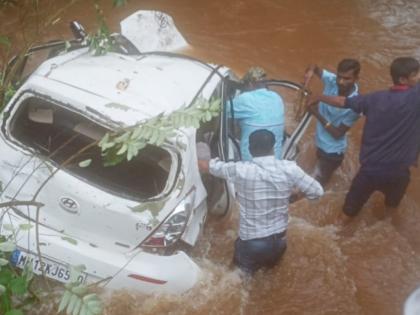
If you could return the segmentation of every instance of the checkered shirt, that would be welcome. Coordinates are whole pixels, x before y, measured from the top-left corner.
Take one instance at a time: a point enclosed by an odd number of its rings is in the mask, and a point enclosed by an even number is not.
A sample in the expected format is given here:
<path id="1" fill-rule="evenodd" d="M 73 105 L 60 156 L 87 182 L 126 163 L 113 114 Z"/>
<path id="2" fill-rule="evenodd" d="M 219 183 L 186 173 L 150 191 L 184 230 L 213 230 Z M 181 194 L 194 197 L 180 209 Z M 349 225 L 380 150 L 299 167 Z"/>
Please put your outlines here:
<path id="1" fill-rule="evenodd" d="M 239 237 L 244 240 L 266 237 L 286 230 L 288 222 L 288 212 L 289 198 L 295 187 L 298 188 L 305 194 L 308 199 L 315 199 L 323 195 L 323 189 L 317 181 L 308 175 L 293 161 L 281 160 L 274 159 L 274 156 L 256 157 L 251 161 L 229 162 L 223 162 L 217 159 L 210 160 L 209 166 L 209 170 L 212 175 L 231 181 L 234 185 L 240 208 Z"/>

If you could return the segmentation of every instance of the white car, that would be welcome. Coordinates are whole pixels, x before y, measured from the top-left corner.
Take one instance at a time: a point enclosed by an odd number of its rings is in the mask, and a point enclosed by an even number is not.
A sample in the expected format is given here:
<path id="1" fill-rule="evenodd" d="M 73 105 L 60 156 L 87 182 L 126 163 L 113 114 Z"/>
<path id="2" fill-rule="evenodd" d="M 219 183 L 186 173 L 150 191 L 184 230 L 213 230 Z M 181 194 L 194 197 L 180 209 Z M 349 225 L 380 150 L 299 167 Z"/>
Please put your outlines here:
<path id="1" fill-rule="evenodd" d="M 0 152 L 0 180 L 2 184 L 0 202 L 36 200 L 44 205 L 38 211 L 35 205 L 17 205 L 0 209 L 0 234 L 11 235 L 10 226 L 18 228 L 20 224 L 33 224 L 33 228 L 20 231 L 17 236 L 18 249 L 13 253 L 12 260 L 19 268 L 31 262 L 35 272 L 39 274 L 42 267 L 46 276 L 64 282 L 69 281 L 70 266 L 83 264 L 86 268 L 80 279 L 89 283 L 108 278 L 107 288 L 128 288 L 146 292 L 163 292 L 180 293 L 192 288 L 200 276 L 200 269 L 188 253 L 188 246 L 193 246 L 199 237 L 209 208 L 219 214 L 226 214 L 233 204 L 232 190 L 225 181 L 208 176 L 201 178 L 197 165 L 196 142 L 207 142 L 211 149 L 211 156 L 226 160 L 239 158 L 238 141 L 226 116 L 226 109 L 232 96 L 236 93 L 234 76 L 228 68 L 213 65 L 172 52 L 145 52 L 144 44 L 131 43 L 118 34 L 123 43 L 121 50 L 97 57 L 91 55 L 85 46 L 45 60 L 27 79 L 1 113 Z M 223 106 L 219 116 L 195 129 L 185 128 L 176 131 L 176 135 L 160 147 L 148 145 L 130 162 L 126 161 L 111 167 L 105 167 L 102 162 L 100 148 L 95 146 L 84 152 L 69 164 L 65 162 L 90 143 L 102 138 L 107 131 L 115 131 L 163 113 L 170 113 L 185 104 L 191 104 L 199 94 L 206 99 L 221 98 Z M 311 118 L 306 115 L 286 140 L 284 146 L 284 158 L 295 159 L 296 146 Z M 286 81 L 273 80 L 266 82 L 269 86 L 290 91 L 299 90 L 299 85 Z M 90 167 L 80 168 L 78 162 L 92 158 Z M 156 14 L 152 12 L 137 12 L 131 18 L 141 15 Z M 155 46 L 162 50 L 162 41 L 155 41 Z"/>

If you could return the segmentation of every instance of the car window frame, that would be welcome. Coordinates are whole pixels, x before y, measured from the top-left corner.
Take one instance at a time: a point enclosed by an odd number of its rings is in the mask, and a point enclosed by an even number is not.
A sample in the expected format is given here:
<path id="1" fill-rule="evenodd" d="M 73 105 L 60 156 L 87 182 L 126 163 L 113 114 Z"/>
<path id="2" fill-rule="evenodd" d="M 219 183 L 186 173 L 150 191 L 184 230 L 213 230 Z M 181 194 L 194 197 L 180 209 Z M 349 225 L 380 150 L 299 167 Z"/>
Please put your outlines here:
<path id="1" fill-rule="evenodd" d="M 166 187 L 161 193 L 151 198 L 137 198 L 131 195 L 124 194 L 123 192 L 116 191 L 103 186 L 76 173 L 67 168 L 62 168 L 60 164 L 41 153 L 35 148 L 26 144 L 14 137 L 11 131 L 13 122 L 24 104 L 26 100 L 32 97 L 39 98 L 64 110 L 70 111 L 102 127 L 111 131 L 116 127 L 112 124 L 103 124 L 101 120 L 98 120 L 91 116 L 76 108 L 71 106 L 71 104 L 62 102 L 51 96 L 40 93 L 31 89 L 25 89 L 20 92 L 13 101 L 5 109 L 1 123 L 1 129 L 6 141 L 31 155 L 44 163 L 48 163 L 54 168 L 59 169 L 83 182 L 104 192 L 117 197 L 138 202 L 150 202 L 162 200 L 169 196 L 176 188 L 181 170 L 182 163 L 181 152 L 175 145 L 168 142 L 164 145 L 164 149 L 168 152 L 171 157 L 173 166 L 168 176 L 168 182 L 171 181 L 171 184 Z"/>

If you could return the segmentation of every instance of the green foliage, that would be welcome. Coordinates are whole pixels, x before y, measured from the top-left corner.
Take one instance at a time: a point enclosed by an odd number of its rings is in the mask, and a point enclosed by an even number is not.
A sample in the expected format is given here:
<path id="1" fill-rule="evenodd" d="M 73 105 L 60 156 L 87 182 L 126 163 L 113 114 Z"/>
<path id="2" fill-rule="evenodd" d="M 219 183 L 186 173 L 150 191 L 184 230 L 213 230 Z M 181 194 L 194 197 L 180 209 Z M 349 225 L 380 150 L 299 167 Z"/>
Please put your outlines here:
<path id="1" fill-rule="evenodd" d="M 80 284 L 76 282 L 73 282 L 65 285 L 65 291 L 60 302 L 58 309 L 58 313 L 63 312 L 68 315 L 96 315 L 101 314 L 103 309 L 102 304 L 96 293 L 89 293 L 89 288 L 85 285 Z"/>
<path id="2" fill-rule="evenodd" d="M 7 48 L 8 50 L 11 46 L 11 42 L 10 40 L 7 36 L 1 35 L 0 35 L 0 45 L 1 45 Z"/>
<path id="3" fill-rule="evenodd" d="M 11 253 L 16 247 L 14 240 L 10 238 L 8 239 L 3 238 L 0 244 L 0 314 L 16 315 L 20 314 L 24 315 L 22 309 L 27 305 L 32 303 L 34 299 L 33 295 L 30 291 L 30 287 L 33 277 L 32 268 L 29 266 L 22 271 L 16 269 L 9 263 L 10 259 Z M 25 228 L 29 228 L 26 225 Z M 14 232 L 13 235 L 17 235 Z"/>
<path id="4" fill-rule="evenodd" d="M 13 7 L 11 6 L 16 6 L 18 2 L 17 0 L 0 0 L 0 8 L 2 7 L 6 7 L 8 6 Z"/>
<path id="5" fill-rule="evenodd" d="M 24 314 L 21 310 L 17 309 L 13 309 L 7 312 L 6 313 L 5 315 L 24 315 Z"/>
<path id="6" fill-rule="evenodd" d="M 90 53 L 95 56 L 99 56 L 104 55 L 111 50 L 115 46 L 115 42 L 111 35 L 108 27 L 106 24 L 103 12 L 98 5 L 95 5 L 96 12 L 98 24 L 98 28 L 97 32 L 93 35 L 89 35 L 86 40 L 88 44 Z"/>
<path id="7" fill-rule="evenodd" d="M 9 101 L 13 97 L 17 90 L 17 87 L 14 85 L 10 83 L 9 83 L 6 89 L 5 88 L 3 103 L 2 103 L 4 107 Z M 1 107 L 0 105 L 0 109 L 1 111 Z"/>
<path id="8" fill-rule="evenodd" d="M 79 164 L 79 167 L 83 168 L 87 167 L 91 164 L 92 160 L 93 159 L 88 159 L 83 161 L 82 160 Z"/>
<path id="9" fill-rule="evenodd" d="M 101 147 L 102 154 L 105 166 L 115 165 L 125 160 L 129 161 L 138 154 L 138 152 L 148 144 L 160 146 L 169 138 L 175 135 L 175 130 L 180 128 L 187 127 L 198 128 L 201 122 L 206 122 L 219 115 L 221 102 L 219 98 L 209 101 L 200 96 L 195 103 L 189 107 L 184 106 L 177 110 L 167 115 L 161 114 L 151 119 L 142 122 L 134 127 L 122 131 L 112 135 L 108 133 L 102 138 L 98 145 Z"/>
<path id="10" fill-rule="evenodd" d="M 129 0 L 114 0 L 112 1 L 115 8 L 116 7 L 120 7 L 125 5 L 128 1 Z"/>
<path id="11" fill-rule="evenodd" d="M 83 273 L 85 269 L 85 265 L 80 265 L 78 266 L 73 266 L 71 269 L 70 279 L 70 283 L 65 285 L 65 290 L 62 296 L 60 303 L 58 307 L 58 313 L 63 312 L 68 315 L 96 315 L 102 313 L 102 304 L 96 293 L 89 292 L 89 287 L 84 284 L 80 284 L 77 279 Z"/>

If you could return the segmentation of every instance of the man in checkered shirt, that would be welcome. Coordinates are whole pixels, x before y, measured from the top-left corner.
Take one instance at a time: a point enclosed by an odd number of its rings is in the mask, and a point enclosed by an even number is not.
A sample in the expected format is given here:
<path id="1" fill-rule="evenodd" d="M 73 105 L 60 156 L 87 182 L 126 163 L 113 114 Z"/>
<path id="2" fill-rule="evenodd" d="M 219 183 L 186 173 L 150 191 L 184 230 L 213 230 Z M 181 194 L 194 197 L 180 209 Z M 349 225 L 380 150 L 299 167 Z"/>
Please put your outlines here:
<path id="1" fill-rule="evenodd" d="M 308 175 L 293 161 L 275 159 L 273 148 L 275 141 L 273 133 L 267 130 L 256 130 L 249 136 L 249 150 L 253 157 L 252 161 L 224 162 L 217 159 L 198 161 L 200 170 L 230 181 L 234 184 L 240 208 L 239 237 L 235 242 L 234 263 L 247 273 L 253 273 L 261 267 L 271 267 L 275 265 L 286 249 L 286 233 L 288 221 L 288 212 L 289 198 L 296 187 L 309 199 L 316 199 L 323 195 L 323 188 L 317 181 Z"/>

